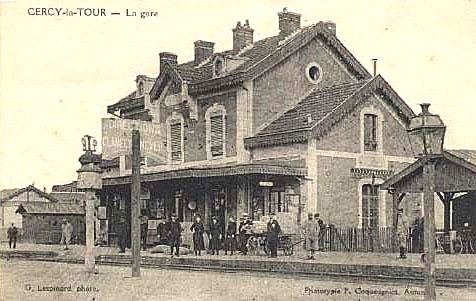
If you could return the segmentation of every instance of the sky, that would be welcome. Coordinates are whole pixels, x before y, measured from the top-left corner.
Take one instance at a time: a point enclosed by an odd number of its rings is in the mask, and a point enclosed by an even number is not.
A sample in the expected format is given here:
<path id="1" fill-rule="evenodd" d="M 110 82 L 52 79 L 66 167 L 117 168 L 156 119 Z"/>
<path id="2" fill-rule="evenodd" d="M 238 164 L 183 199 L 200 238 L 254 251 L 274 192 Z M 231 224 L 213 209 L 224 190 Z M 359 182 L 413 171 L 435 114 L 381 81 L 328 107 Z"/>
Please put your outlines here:
<path id="1" fill-rule="evenodd" d="M 447 127 L 445 148 L 476 149 L 476 1 L 466 0 L 372 1 L 368 0 L 338 1 L 315 0 L 307 1 L 255 1 L 249 0 L 231 1 L 40 1 L 24 1 L 0 2 L 0 189 L 25 187 L 30 184 L 50 190 L 52 185 L 71 182 L 77 178 L 76 170 L 80 167 L 78 159 L 82 152 L 81 137 L 86 134 L 101 138 L 101 118 L 108 117 L 106 108 L 135 89 L 134 79 L 137 73 L 157 77 L 160 51 L 176 52 L 180 64 L 193 58 L 193 42 L 200 39 L 215 42 L 216 51 L 232 48 L 232 30 L 238 21 L 249 19 L 255 41 L 278 33 L 278 12 L 287 7 L 289 11 L 300 13 L 302 26 L 330 20 L 337 24 L 337 36 L 362 64 L 371 72 L 373 58 L 378 58 L 377 70 L 412 108 L 416 113 L 420 112 L 419 103 L 428 102 L 432 104 L 430 111 L 441 116 Z M 35 8 L 60 8 L 78 11 L 77 8 L 103 8 L 108 16 L 48 16 L 28 15 Z M 158 16 L 145 18 L 125 16 L 126 9 L 130 11 L 156 11 Z M 114 11 L 121 12 L 117 17 L 109 14 Z"/>

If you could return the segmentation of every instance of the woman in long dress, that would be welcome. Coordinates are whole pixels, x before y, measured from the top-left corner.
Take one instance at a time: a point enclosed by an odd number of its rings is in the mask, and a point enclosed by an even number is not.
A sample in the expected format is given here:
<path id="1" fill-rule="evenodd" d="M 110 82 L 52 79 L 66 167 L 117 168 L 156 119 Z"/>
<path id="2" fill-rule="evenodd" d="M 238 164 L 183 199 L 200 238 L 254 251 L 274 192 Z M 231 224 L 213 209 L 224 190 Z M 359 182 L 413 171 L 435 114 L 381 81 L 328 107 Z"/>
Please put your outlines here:
<path id="1" fill-rule="evenodd" d="M 205 249 L 204 248 L 204 238 L 203 240 L 204 228 L 203 224 L 201 221 L 201 216 L 197 215 L 195 220 L 190 229 L 192 231 L 193 235 L 193 239 L 194 255 L 196 255 L 200 256 L 201 254 L 201 250 Z"/>

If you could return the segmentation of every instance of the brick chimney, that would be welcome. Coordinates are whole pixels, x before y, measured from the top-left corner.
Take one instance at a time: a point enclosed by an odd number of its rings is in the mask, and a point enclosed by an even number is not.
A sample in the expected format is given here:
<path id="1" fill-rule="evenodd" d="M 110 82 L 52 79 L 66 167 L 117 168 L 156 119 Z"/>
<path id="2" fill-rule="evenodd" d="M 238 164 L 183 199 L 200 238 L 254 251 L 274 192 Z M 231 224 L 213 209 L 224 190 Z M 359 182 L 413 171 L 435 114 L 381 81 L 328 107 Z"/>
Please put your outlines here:
<path id="1" fill-rule="evenodd" d="M 232 29 L 233 33 L 233 49 L 235 50 L 239 50 L 253 43 L 253 34 L 254 30 L 249 26 L 249 22 L 247 19 L 244 24 L 243 27 L 239 21 L 234 29 Z"/>
<path id="2" fill-rule="evenodd" d="M 199 64 L 206 59 L 213 55 L 214 51 L 214 43 L 200 40 L 194 42 L 194 64 L 197 65 Z"/>
<path id="3" fill-rule="evenodd" d="M 324 25 L 327 30 L 334 35 L 336 35 L 336 23 L 335 23 L 331 21 L 327 21 L 323 23 L 325 24 Z"/>
<path id="4" fill-rule="evenodd" d="M 294 32 L 300 28 L 300 19 L 301 15 L 296 13 L 290 12 L 288 12 L 287 8 L 284 8 L 283 11 L 278 13 L 279 19 L 279 31 L 280 31 L 279 35 L 283 38 L 289 35 Z"/>
<path id="5" fill-rule="evenodd" d="M 177 55 L 173 53 L 167 52 L 161 52 L 160 54 L 159 52 L 160 62 L 160 71 L 161 73 L 165 65 L 165 61 L 173 66 L 177 65 Z"/>

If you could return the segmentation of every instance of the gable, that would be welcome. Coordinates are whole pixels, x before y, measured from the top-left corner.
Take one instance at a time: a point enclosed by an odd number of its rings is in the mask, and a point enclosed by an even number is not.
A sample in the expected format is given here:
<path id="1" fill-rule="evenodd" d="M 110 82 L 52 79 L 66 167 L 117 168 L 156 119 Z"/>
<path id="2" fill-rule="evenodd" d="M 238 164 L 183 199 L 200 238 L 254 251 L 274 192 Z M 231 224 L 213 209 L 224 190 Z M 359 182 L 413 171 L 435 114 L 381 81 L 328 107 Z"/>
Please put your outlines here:
<path id="1" fill-rule="evenodd" d="M 319 39 L 315 38 L 307 44 L 281 62 L 265 72 L 253 81 L 253 129 L 257 132 L 262 125 L 276 117 L 280 114 L 290 109 L 313 89 L 320 89 L 331 86 L 357 82 L 357 80 L 346 68 Z M 317 83 L 312 82 L 307 73 L 309 66 L 318 66 L 320 75 Z"/>
<path id="2" fill-rule="evenodd" d="M 415 114 L 411 109 L 398 95 L 384 79 L 380 75 L 375 77 L 370 81 L 334 86 L 313 91 L 298 103 L 295 107 L 281 115 L 254 136 L 249 138 L 245 139 L 245 147 L 251 148 L 290 143 L 305 142 L 311 137 L 319 138 L 324 136 L 332 130 L 334 126 L 354 111 L 354 108 L 374 94 L 377 95 L 385 104 L 395 112 L 395 115 L 402 119 L 406 125 Z M 326 108 L 321 113 L 315 114 L 322 108 Z"/>
<path id="3" fill-rule="evenodd" d="M 383 155 L 394 156 L 407 156 L 412 157 L 413 155 L 406 128 L 408 123 L 396 114 L 395 109 L 385 104 L 384 100 L 373 92 L 368 97 L 353 108 L 353 110 L 340 120 L 328 131 L 323 135 L 318 137 L 316 145 L 317 149 L 323 150 L 358 153 L 363 152 L 364 134 L 364 114 L 370 114 L 377 116 L 379 143 L 379 150 Z"/>

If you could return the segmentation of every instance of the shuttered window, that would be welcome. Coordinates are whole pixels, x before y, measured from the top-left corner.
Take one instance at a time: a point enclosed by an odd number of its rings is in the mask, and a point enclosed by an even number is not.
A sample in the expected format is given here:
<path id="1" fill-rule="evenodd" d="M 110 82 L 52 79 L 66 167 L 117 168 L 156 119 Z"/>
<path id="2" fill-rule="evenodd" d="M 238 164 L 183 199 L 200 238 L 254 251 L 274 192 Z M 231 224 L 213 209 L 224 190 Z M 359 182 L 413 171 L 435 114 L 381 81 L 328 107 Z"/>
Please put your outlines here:
<path id="1" fill-rule="evenodd" d="M 364 150 L 367 151 L 377 151 L 377 116 L 372 114 L 365 114 L 364 117 Z"/>
<path id="2" fill-rule="evenodd" d="M 172 161 L 181 161 L 182 159 L 182 124 L 180 123 L 170 124 L 170 145 L 171 143 L 170 150 L 171 152 L 170 157 Z"/>
<path id="3" fill-rule="evenodd" d="M 224 152 L 224 141 L 223 122 L 224 120 L 223 115 L 217 115 L 219 116 L 214 116 L 210 117 L 210 150 L 212 157 L 219 157 L 223 156 Z"/>

